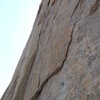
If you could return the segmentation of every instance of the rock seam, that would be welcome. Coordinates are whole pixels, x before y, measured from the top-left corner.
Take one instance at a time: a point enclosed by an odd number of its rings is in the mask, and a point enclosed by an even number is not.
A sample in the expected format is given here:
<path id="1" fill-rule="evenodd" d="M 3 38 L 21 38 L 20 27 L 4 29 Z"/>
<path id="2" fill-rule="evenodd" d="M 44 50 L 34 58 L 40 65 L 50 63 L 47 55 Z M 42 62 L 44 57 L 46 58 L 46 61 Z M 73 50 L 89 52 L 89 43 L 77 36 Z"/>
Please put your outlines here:
<path id="1" fill-rule="evenodd" d="M 58 68 L 53 72 L 52 73 L 50 76 L 48 76 L 38 89 L 31 99 L 32 100 L 36 100 L 42 91 L 44 87 L 50 79 L 61 71 L 64 65 L 68 55 L 69 49 L 73 39 L 73 32 L 75 28 L 76 23 L 81 19 L 77 20 L 73 25 L 72 32 L 71 30 L 70 40 L 68 44 L 65 56 L 63 62 L 62 60 L 62 64 L 61 67 Z M 82 4 L 82 0 L 79 0 L 74 9 L 74 10 L 71 15 L 70 20 L 71 18 L 74 14 L 79 4 Z"/>

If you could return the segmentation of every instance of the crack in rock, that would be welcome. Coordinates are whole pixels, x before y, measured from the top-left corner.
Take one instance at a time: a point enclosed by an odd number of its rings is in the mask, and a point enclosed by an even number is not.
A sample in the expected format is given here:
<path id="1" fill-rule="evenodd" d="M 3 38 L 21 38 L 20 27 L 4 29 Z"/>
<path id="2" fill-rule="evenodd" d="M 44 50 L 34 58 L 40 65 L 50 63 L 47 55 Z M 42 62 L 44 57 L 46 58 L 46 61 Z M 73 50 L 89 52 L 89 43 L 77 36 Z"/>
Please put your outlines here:
<path id="1" fill-rule="evenodd" d="M 40 30 L 40 31 L 37 42 L 37 47 L 30 60 L 28 64 L 29 66 L 30 64 L 30 69 L 28 73 L 31 73 L 32 67 L 34 65 L 35 59 L 36 59 L 39 47 L 39 43 L 42 31 L 43 28 L 42 28 L 44 24 L 46 18 L 48 14 L 46 14 L 42 24 L 42 26 Z M 17 99 L 19 98 L 17 97 L 22 98 L 23 98 L 23 97 L 25 90 L 26 85 L 27 87 L 29 76 L 30 78 L 30 74 L 28 74 L 27 77 L 27 79 L 24 79 L 25 77 L 22 78 L 26 81 L 25 82 L 21 82 L 20 85 L 17 90 L 18 90 L 17 92 L 17 95 L 12 97 L 12 99 L 18 100 Z M 21 90 L 22 86 L 24 86 L 24 89 L 22 93 L 21 97 L 19 97 L 20 93 L 18 92 L 19 91 Z M 42 4 L 40 5 L 40 9 L 39 14 L 42 8 Z M 48 10 L 47 9 L 47 11 L 48 11 Z M 29 70 L 29 67 L 28 68 Z M 23 84 L 23 83 L 24 83 L 25 84 Z"/>
<path id="2" fill-rule="evenodd" d="M 83 0 L 79 0 L 74 9 L 72 14 L 70 18 L 71 19 L 79 5 L 80 3 L 80 7 L 82 5 L 83 1 Z"/>
<path id="3" fill-rule="evenodd" d="M 32 96 L 31 100 L 36 100 L 42 91 L 44 87 L 50 79 L 61 71 L 63 67 L 68 56 L 69 49 L 73 39 L 73 32 L 76 24 L 80 19 L 79 17 L 79 20 L 74 23 L 72 29 L 70 37 L 70 40 L 68 44 L 65 56 L 62 62 L 62 63 L 61 67 L 58 67 L 54 72 L 53 71 L 51 75 L 47 77 L 41 85 L 37 90 L 33 97 Z M 74 12 L 73 10 L 73 14 L 72 12 L 70 19 L 72 17 L 76 10 L 79 4 L 82 4 L 82 0 L 79 0 L 75 7 Z"/>
<path id="4" fill-rule="evenodd" d="M 26 66 L 28 65 L 28 68 L 26 69 L 25 74 L 23 75 L 24 77 L 22 77 L 21 82 L 19 83 L 20 84 L 18 87 L 18 88 L 16 87 L 17 88 L 17 91 L 13 93 L 16 93 L 16 95 L 12 97 L 12 100 L 14 99 L 14 100 L 17 100 L 19 96 L 19 98 L 23 98 L 24 96 L 25 89 L 28 83 L 28 80 L 32 69 L 32 65 L 33 65 L 36 56 L 36 50 L 35 53 L 32 56 L 30 60 L 27 64 Z M 22 91 L 20 96 L 20 92 L 19 91 Z M 15 81 L 16 82 L 17 80 Z M 14 83 L 15 84 L 15 83 Z M 16 83 L 17 84 L 17 83 Z M 23 90 L 23 91 L 22 91 Z"/>
<path id="5" fill-rule="evenodd" d="M 34 95 L 31 99 L 32 100 L 36 100 L 39 95 L 43 89 L 45 85 L 48 81 L 50 78 L 51 80 L 51 76 L 52 77 L 61 71 L 67 58 L 70 46 L 72 42 L 73 32 L 75 25 L 74 23 L 74 25 L 71 32 L 70 40 L 68 44 L 68 45 L 64 59 L 62 62 L 62 63 L 61 67 L 58 68 L 53 72 L 52 73 L 50 76 L 48 76 L 38 89 Z"/>
<path id="6" fill-rule="evenodd" d="M 96 0 L 94 4 L 91 8 L 89 14 L 89 16 L 94 14 L 95 12 L 98 8 L 100 4 L 100 0 Z"/>
<path id="7" fill-rule="evenodd" d="M 47 4 L 48 4 L 49 7 L 50 1 L 50 0 L 49 0 Z"/>
<path id="8" fill-rule="evenodd" d="M 39 47 L 39 44 L 42 31 L 42 28 L 44 25 L 45 20 L 47 16 L 46 15 L 43 21 L 41 29 L 38 37 L 37 44 L 37 48 L 36 48 L 34 60 L 32 64 L 33 66 L 35 59 L 36 59 Z M 41 11 L 42 6 L 42 1 L 40 5 L 40 9 Z M 31 69 L 32 69 L 32 68 L 31 67 Z M 40 11 L 39 11 L 39 12 L 40 12 Z"/>

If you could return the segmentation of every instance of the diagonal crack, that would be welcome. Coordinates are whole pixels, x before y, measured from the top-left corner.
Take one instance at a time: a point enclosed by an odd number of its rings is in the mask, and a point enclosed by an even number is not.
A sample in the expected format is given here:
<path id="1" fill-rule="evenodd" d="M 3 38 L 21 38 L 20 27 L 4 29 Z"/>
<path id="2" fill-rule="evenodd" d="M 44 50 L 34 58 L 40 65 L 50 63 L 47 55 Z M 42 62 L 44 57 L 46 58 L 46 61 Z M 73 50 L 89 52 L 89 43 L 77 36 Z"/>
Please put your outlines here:
<path id="1" fill-rule="evenodd" d="M 33 97 L 32 96 L 31 100 L 36 100 L 42 91 L 45 85 L 45 83 L 46 85 L 49 80 L 50 79 L 55 75 L 61 71 L 63 67 L 68 56 L 68 54 L 70 47 L 71 44 L 73 39 L 73 32 L 75 28 L 75 26 L 77 23 L 81 18 L 81 17 L 73 24 L 73 25 L 70 37 L 70 41 L 69 41 L 65 55 L 65 56 L 62 62 L 61 67 L 59 67 L 53 72 L 52 73 L 52 74 L 45 79 L 45 80 L 37 90 Z M 74 9 L 70 17 L 70 21 L 71 19 L 71 18 L 75 12 L 78 7 L 79 3 L 81 5 L 83 1 L 84 0 L 79 0 Z M 80 16 L 82 15 L 83 12 L 82 12 Z"/>
<path id="2" fill-rule="evenodd" d="M 74 25 L 71 32 L 70 40 L 68 44 L 65 56 L 62 62 L 61 67 L 58 68 L 53 72 L 52 73 L 50 76 L 48 76 L 38 89 L 34 95 L 31 99 L 32 100 L 36 100 L 39 95 L 43 89 L 45 85 L 51 77 L 52 77 L 61 71 L 67 58 L 70 46 L 72 42 L 73 35 L 73 31 L 75 26 L 75 23 Z"/>
<path id="3" fill-rule="evenodd" d="M 13 98 L 15 99 L 13 100 L 17 100 L 19 98 L 17 97 L 22 98 L 23 98 L 25 91 L 25 87 L 27 86 L 28 82 L 32 69 L 33 66 L 36 59 L 38 53 L 39 45 L 41 34 L 43 30 L 43 28 L 42 28 L 44 25 L 45 20 L 48 14 L 48 10 L 47 8 L 47 12 L 44 19 L 42 23 L 42 27 L 41 27 L 40 31 L 37 42 L 37 46 L 35 52 L 33 53 L 31 58 L 30 59 L 29 63 L 26 65 L 29 65 L 27 72 L 27 74 L 25 73 L 27 77 L 27 79 L 24 75 L 23 80 L 26 82 L 21 82 L 18 88 L 17 95 L 16 94 Z M 23 90 L 22 95 L 19 94 L 19 92 L 22 88 L 23 85 L 24 88 L 24 92 Z M 39 13 L 40 13 L 42 8 L 42 4 L 41 2 L 40 9 Z M 25 80 L 25 78 L 26 78 L 26 79 Z M 23 84 L 23 83 L 24 83 L 25 84 Z M 20 95 L 20 96 L 19 97 L 19 95 Z"/>
<path id="4" fill-rule="evenodd" d="M 69 41 L 65 55 L 65 56 L 62 62 L 61 67 L 59 67 L 53 72 L 52 73 L 52 74 L 45 79 L 45 80 L 37 90 L 33 97 L 32 96 L 31 100 L 36 100 L 42 91 L 44 87 L 51 78 L 55 75 L 59 73 L 62 69 L 68 56 L 68 53 L 73 39 L 73 33 L 76 23 L 81 19 L 79 18 L 73 25 L 70 37 L 70 41 Z M 71 18 L 75 12 L 79 4 L 82 4 L 82 0 L 79 0 L 75 7 L 73 12 L 70 17 Z"/>
<path id="5" fill-rule="evenodd" d="M 96 0 L 95 3 L 91 8 L 89 13 L 89 17 L 91 15 L 93 15 L 100 5 L 100 0 Z"/>
<path id="6" fill-rule="evenodd" d="M 32 65 L 33 65 L 37 56 L 38 51 L 39 47 L 40 38 L 43 30 L 42 31 L 44 24 L 45 20 L 48 14 L 46 14 L 42 24 L 42 26 L 40 30 L 40 31 L 37 42 L 37 46 L 34 56 L 35 54 L 34 59 Z M 42 5 L 42 1 L 40 5 L 40 9 L 41 11 Z M 40 13 L 40 11 L 38 12 Z M 32 71 L 32 68 L 31 69 Z"/>
<path id="7" fill-rule="evenodd" d="M 83 0 L 79 0 L 74 9 L 71 15 L 70 19 L 71 19 L 79 5 L 79 3 L 81 7 Z"/>

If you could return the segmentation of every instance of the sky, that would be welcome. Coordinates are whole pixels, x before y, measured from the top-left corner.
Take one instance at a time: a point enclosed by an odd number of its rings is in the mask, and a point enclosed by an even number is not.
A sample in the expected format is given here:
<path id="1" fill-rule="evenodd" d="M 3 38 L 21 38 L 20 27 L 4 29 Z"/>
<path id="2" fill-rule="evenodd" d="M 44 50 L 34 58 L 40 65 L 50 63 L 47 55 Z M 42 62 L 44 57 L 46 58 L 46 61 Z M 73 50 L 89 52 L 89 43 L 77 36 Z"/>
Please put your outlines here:
<path id="1" fill-rule="evenodd" d="M 16 67 L 21 55 L 26 43 L 31 32 L 36 15 L 40 4 L 41 0 L 0 0 L 0 99 L 3 94 L 5 90 L 8 86 L 14 73 Z"/>

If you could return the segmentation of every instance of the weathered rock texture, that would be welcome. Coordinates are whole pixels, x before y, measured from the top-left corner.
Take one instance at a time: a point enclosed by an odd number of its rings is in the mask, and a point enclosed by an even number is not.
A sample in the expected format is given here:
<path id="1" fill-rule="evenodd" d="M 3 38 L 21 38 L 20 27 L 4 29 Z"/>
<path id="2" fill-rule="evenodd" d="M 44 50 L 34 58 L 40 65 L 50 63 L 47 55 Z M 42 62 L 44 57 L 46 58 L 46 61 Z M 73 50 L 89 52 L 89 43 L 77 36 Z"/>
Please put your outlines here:
<path id="1" fill-rule="evenodd" d="M 3 96 L 1 100 L 100 100 L 100 0 L 42 0 L 37 16 L 32 32 L 21 57 L 18 64 L 11 82 Z"/>

